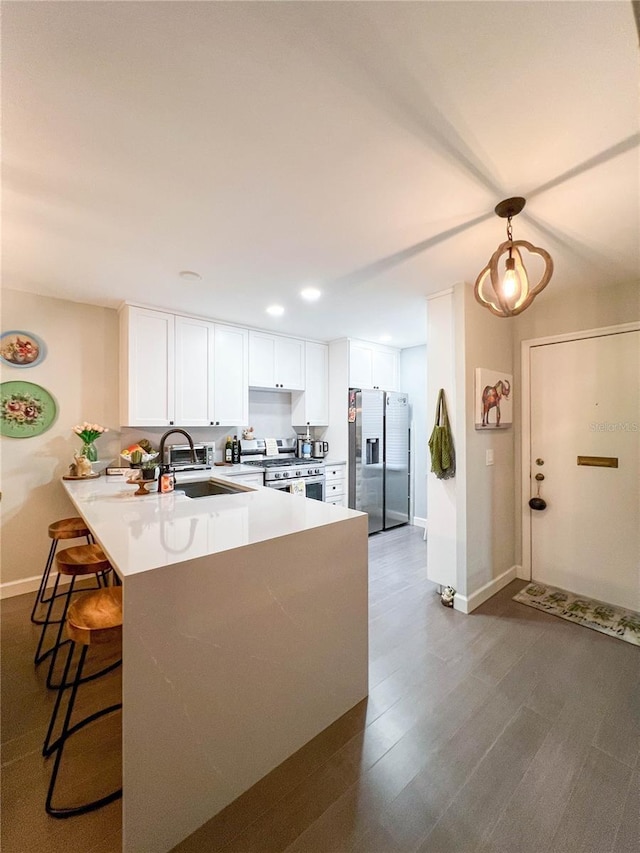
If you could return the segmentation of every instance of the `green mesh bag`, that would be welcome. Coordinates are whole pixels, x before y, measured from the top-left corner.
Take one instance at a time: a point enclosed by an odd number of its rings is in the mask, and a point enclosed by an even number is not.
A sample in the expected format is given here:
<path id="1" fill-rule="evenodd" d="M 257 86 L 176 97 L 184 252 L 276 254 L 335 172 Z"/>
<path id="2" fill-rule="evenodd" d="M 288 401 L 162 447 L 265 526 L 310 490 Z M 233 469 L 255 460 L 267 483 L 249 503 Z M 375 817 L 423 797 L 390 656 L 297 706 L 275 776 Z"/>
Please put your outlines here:
<path id="1" fill-rule="evenodd" d="M 455 476 L 455 453 L 444 394 L 444 390 L 440 389 L 437 402 L 435 424 L 428 443 L 431 455 L 431 470 L 438 479 L 448 479 Z"/>

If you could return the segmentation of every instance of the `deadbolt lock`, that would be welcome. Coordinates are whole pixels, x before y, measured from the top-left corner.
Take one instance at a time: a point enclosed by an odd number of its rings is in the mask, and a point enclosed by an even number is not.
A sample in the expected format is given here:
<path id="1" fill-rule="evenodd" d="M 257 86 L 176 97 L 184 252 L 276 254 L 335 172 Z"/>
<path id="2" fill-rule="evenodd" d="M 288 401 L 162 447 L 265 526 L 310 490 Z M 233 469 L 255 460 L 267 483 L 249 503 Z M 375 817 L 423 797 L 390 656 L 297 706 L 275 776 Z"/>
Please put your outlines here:
<path id="1" fill-rule="evenodd" d="M 536 465 L 540 466 L 544 465 L 544 460 L 540 458 L 538 458 L 534 461 L 536 461 Z"/>

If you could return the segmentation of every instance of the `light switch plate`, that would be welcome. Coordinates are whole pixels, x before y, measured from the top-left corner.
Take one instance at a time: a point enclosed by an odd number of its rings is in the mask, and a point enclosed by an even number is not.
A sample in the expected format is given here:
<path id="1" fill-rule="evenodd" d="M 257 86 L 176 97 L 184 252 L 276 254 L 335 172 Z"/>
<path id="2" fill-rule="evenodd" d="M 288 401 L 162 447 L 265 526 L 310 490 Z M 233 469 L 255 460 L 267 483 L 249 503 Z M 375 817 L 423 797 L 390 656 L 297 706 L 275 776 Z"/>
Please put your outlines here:
<path id="1" fill-rule="evenodd" d="M 487 449 L 486 452 L 486 466 L 492 466 L 494 463 L 494 453 L 493 449 Z"/>

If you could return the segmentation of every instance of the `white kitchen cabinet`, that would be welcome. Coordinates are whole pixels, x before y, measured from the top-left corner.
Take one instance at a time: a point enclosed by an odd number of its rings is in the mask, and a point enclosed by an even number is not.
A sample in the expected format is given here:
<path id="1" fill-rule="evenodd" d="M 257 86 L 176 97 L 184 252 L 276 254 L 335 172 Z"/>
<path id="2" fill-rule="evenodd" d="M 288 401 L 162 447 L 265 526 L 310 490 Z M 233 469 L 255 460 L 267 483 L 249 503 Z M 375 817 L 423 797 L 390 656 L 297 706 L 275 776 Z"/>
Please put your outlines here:
<path id="1" fill-rule="evenodd" d="M 249 387 L 248 376 L 248 343 L 249 335 L 247 330 L 237 327 L 216 324 L 214 340 L 214 388 L 213 411 L 216 425 L 231 426 L 239 426 L 248 425 L 249 413 L 248 391 Z"/>
<path id="2" fill-rule="evenodd" d="M 249 336 L 249 385 L 254 388 L 291 390 L 296 391 L 305 389 L 305 340 L 250 331 Z"/>
<path id="3" fill-rule="evenodd" d="M 383 347 L 372 343 L 352 340 L 349 345 L 349 386 L 366 389 L 398 390 L 399 380 L 399 350 L 387 347 Z"/>
<path id="4" fill-rule="evenodd" d="M 249 487 L 260 486 L 264 486 L 264 475 L 261 473 L 235 474 L 224 472 L 225 477 L 233 478 L 233 482 Z"/>
<path id="5" fill-rule="evenodd" d="M 295 427 L 310 425 L 327 425 L 329 422 L 328 345 L 307 341 L 305 345 L 305 375 L 304 392 L 296 395 L 292 395 L 292 423 Z"/>
<path id="6" fill-rule="evenodd" d="M 197 319 L 179 316 L 176 320 L 176 331 L 175 424 L 186 426 L 239 426 L 248 424 L 248 333 L 245 329 L 213 323 Z"/>
<path id="7" fill-rule="evenodd" d="M 213 401 L 214 373 L 214 365 L 213 361 L 215 329 L 214 324 L 201 320 L 178 316 L 175 321 L 175 424 L 183 426 L 209 426 L 214 420 Z"/>
<path id="8" fill-rule="evenodd" d="M 325 466 L 325 502 L 331 503 L 335 505 L 347 506 L 346 463 L 336 463 Z"/>
<path id="9" fill-rule="evenodd" d="M 120 314 L 120 423 L 124 426 L 170 426 L 175 417 L 175 316 L 168 313 L 125 305 Z"/>
<path id="10" fill-rule="evenodd" d="M 248 330 L 240 328 L 133 306 L 125 306 L 121 311 L 121 424 L 132 426 L 239 426 L 248 424 Z"/>

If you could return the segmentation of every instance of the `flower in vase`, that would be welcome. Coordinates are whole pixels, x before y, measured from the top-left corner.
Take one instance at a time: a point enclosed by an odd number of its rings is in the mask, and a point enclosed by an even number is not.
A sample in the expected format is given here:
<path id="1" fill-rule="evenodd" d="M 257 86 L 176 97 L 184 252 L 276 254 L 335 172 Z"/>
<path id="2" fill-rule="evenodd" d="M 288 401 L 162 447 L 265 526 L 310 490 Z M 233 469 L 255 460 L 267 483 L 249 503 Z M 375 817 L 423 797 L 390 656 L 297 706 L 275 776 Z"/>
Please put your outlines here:
<path id="1" fill-rule="evenodd" d="M 74 426 L 72 430 L 83 442 L 82 454 L 90 461 L 97 461 L 97 451 L 93 443 L 98 438 L 109 429 L 98 424 L 92 424 L 85 421 L 83 424 Z"/>

